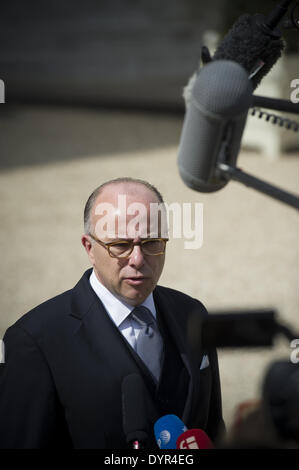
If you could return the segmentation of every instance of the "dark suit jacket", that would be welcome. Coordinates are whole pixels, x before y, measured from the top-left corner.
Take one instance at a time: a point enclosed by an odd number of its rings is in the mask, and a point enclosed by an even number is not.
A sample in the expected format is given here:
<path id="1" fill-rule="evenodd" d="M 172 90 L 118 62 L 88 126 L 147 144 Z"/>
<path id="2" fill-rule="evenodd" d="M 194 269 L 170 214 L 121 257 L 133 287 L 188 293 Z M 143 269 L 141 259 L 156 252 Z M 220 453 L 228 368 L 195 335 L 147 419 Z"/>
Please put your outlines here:
<path id="1" fill-rule="evenodd" d="M 4 337 L 5 351 L 5 363 L 0 365 L 0 448 L 127 448 L 122 423 L 121 385 L 124 377 L 132 373 L 139 373 L 149 385 L 143 363 L 128 344 L 111 320 L 89 283 L 91 270 L 88 270 L 74 288 L 51 299 L 31 310 L 8 329 Z M 193 315 L 207 315 L 206 310 L 200 302 L 180 292 L 167 288 L 157 286 L 153 294 L 158 309 L 188 373 L 188 387 L 184 402 L 184 410 L 181 418 L 189 428 L 201 428 L 214 438 L 219 428 L 223 426 L 217 356 L 215 351 L 209 351 L 210 366 L 200 371 L 202 352 L 197 356 L 188 343 L 187 334 L 188 319 Z M 150 392 L 147 398 L 149 429 L 161 415 Z M 151 434 L 147 446 L 155 449 L 154 438 Z"/>

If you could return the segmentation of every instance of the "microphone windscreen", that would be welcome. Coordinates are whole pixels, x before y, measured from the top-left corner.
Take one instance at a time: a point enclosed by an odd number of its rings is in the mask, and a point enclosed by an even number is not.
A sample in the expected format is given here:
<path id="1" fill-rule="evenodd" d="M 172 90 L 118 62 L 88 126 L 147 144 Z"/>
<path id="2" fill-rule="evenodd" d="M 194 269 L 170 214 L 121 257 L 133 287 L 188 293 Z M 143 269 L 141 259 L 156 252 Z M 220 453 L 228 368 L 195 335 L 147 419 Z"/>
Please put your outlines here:
<path id="1" fill-rule="evenodd" d="M 158 446 L 162 449 L 176 449 L 176 442 L 178 437 L 187 429 L 183 422 L 175 415 L 170 414 L 162 417 L 158 419 L 154 425 L 154 431 L 156 439 Z"/>
<path id="2" fill-rule="evenodd" d="M 145 403 L 145 393 L 143 380 L 139 374 L 134 373 L 124 377 L 122 384 L 122 400 L 123 422 L 123 429 L 128 444 L 136 440 L 141 442 L 145 442 L 148 436 L 147 427 L 147 417 Z"/>
<path id="3" fill-rule="evenodd" d="M 185 432 L 177 439 L 176 448 L 179 449 L 213 449 L 214 445 L 208 436 L 203 430 L 199 429 L 190 429 Z"/>
<path id="4" fill-rule="evenodd" d="M 231 60 L 236 62 L 243 66 L 250 75 L 258 60 L 262 60 L 264 65 L 251 80 L 254 90 L 262 79 L 270 70 L 280 57 L 284 47 L 284 41 L 278 36 L 273 34 L 264 26 L 266 19 L 263 15 L 258 14 L 254 15 L 244 14 L 234 24 L 227 34 L 220 43 L 213 56 L 213 60 Z"/>

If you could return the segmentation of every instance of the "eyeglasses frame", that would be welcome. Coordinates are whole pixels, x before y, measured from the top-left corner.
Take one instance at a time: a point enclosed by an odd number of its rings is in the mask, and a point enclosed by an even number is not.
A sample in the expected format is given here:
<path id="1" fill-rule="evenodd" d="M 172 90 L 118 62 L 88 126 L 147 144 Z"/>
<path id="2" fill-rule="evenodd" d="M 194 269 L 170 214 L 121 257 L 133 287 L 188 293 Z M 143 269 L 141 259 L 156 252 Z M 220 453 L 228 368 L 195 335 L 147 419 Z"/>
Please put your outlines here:
<path id="1" fill-rule="evenodd" d="M 133 251 L 135 246 L 140 246 L 142 250 L 142 245 L 147 242 L 151 240 L 154 241 L 163 241 L 164 243 L 164 251 L 162 252 L 157 253 L 153 254 L 146 254 L 142 251 L 145 256 L 159 256 L 164 254 L 165 252 L 166 246 L 166 242 L 170 240 L 167 238 L 150 238 L 144 239 L 138 242 L 134 242 L 131 240 L 121 240 L 110 242 L 104 242 L 100 240 L 92 234 L 88 233 L 89 236 L 96 242 L 102 246 L 107 250 L 110 257 L 120 259 L 125 259 L 130 257 Z M 113 255 L 110 251 L 110 247 L 114 245 L 122 243 L 120 242 L 122 241 L 126 241 L 131 243 L 130 253 L 128 255 L 124 256 L 117 256 Z"/>

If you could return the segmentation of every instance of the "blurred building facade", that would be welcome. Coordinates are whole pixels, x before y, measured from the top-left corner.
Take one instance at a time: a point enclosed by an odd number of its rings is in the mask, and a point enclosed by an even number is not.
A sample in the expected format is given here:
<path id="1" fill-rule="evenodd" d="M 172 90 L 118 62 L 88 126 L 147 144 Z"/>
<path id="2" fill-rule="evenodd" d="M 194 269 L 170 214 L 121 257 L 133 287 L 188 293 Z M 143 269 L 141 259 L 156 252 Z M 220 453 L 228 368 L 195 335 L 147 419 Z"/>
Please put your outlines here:
<path id="1" fill-rule="evenodd" d="M 0 76 L 7 85 L 7 102 L 15 99 L 37 101 L 101 104 L 115 106 L 182 107 L 182 87 L 197 65 L 203 34 L 206 28 L 218 28 L 220 23 L 220 0 L 215 0 L 209 5 L 202 1 L 185 0 L 158 1 L 132 0 L 87 0 L 83 3 L 77 0 L 69 1 L 28 0 L 24 2 L 14 0 L 4 4 L 0 22 Z"/>

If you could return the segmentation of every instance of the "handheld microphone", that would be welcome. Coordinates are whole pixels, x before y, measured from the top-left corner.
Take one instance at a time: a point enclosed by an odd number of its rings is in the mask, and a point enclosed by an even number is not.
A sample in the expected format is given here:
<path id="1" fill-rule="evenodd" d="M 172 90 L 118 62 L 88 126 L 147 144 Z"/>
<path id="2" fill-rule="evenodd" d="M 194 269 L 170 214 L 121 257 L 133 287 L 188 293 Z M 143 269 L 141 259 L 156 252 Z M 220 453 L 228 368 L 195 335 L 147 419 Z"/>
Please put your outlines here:
<path id="1" fill-rule="evenodd" d="M 176 443 L 179 436 L 187 430 L 187 429 L 183 422 L 175 415 L 170 414 L 162 417 L 157 420 L 154 425 L 154 431 L 157 443 L 160 449 L 176 449 Z"/>
<path id="2" fill-rule="evenodd" d="M 220 160 L 234 167 L 240 148 L 242 136 L 249 108 L 251 106 L 253 89 L 246 70 L 240 65 L 235 62 L 226 60 L 217 60 L 209 63 L 201 69 L 192 88 L 191 97 L 186 113 L 179 146 L 178 157 L 178 166 L 181 177 L 187 186 L 197 191 L 206 192 L 216 191 L 222 188 L 227 184 L 227 180 L 217 168 L 217 164 Z"/>
<path id="3" fill-rule="evenodd" d="M 213 443 L 208 436 L 203 430 L 199 429 L 192 429 L 186 431 L 177 439 L 176 448 L 179 449 L 214 449 Z"/>
<path id="4" fill-rule="evenodd" d="M 144 386 L 143 381 L 140 375 L 134 373 L 124 377 L 122 384 L 122 400 L 123 422 L 123 428 L 127 443 L 134 449 L 139 449 L 144 446 L 148 438 L 147 425 L 146 412 L 144 396 Z"/>

